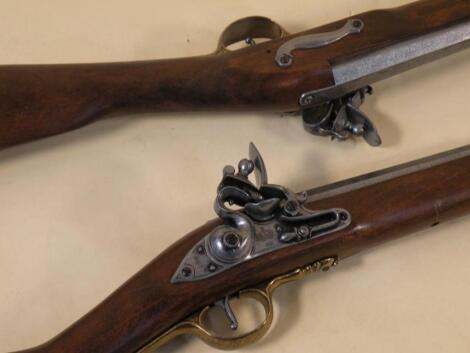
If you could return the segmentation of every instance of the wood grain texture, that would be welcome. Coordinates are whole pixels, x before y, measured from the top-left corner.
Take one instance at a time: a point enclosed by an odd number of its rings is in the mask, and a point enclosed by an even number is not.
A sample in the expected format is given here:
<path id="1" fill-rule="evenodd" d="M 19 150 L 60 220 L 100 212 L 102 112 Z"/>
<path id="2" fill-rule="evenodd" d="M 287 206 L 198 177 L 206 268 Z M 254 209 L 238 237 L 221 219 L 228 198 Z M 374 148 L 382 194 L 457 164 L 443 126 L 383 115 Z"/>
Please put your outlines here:
<path id="1" fill-rule="evenodd" d="M 211 303 L 227 294 L 262 283 L 274 277 L 328 256 L 337 256 L 340 260 L 391 239 L 409 234 L 414 231 L 434 226 L 447 220 L 470 212 L 470 157 L 464 157 L 403 176 L 310 203 L 307 207 L 314 209 L 337 207 L 346 208 L 351 214 L 353 222 L 348 228 L 330 235 L 276 251 L 246 262 L 227 271 L 220 276 L 190 283 L 171 284 L 170 280 L 184 256 L 195 244 L 219 223 L 215 221 L 209 222 L 183 238 L 161 254 L 83 318 L 44 345 L 24 352 L 49 353 L 69 352 L 120 353 L 132 353 L 182 319 L 201 307 Z"/>
<path id="2" fill-rule="evenodd" d="M 363 20 L 367 25 L 362 33 L 317 50 L 296 50 L 295 65 L 286 69 L 279 68 L 274 62 L 275 51 L 282 43 L 296 36 L 336 29 L 344 24 L 345 19 L 301 33 L 238 50 L 204 56 L 182 59 L 106 64 L 35 65 L 5 66 L 0 68 L 0 148 L 29 141 L 75 129 L 102 117 L 114 114 L 142 112 L 233 110 L 290 111 L 299 109 L 298 101 L 301 93 L 334 85 L 331 67 L 333 63 L 417 36 L 425 34 L 470 19 L 470 3 L 466 0 L 423 0 L 395 9 L 373 11 L 353 16 Z"/>

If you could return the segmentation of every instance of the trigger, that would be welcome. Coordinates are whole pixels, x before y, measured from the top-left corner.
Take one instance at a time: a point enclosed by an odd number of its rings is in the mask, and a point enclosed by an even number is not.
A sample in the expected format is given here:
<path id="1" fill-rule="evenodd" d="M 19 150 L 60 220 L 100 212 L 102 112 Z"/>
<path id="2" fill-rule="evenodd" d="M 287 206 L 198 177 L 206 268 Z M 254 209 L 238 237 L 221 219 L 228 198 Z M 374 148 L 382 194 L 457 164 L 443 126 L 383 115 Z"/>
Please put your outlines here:
<path id="1" fill-rule="evenodd" d="M 216 302 L 215 301 L 215 305 L 221 307 L 224 311 L 225 314 L 227 318 L 230 323 L 230 328 L 234 331 L 238 329 L 238 321 L 230 305 L 230 300 L 229 296 L 226 296 L 225 298 Z"/>

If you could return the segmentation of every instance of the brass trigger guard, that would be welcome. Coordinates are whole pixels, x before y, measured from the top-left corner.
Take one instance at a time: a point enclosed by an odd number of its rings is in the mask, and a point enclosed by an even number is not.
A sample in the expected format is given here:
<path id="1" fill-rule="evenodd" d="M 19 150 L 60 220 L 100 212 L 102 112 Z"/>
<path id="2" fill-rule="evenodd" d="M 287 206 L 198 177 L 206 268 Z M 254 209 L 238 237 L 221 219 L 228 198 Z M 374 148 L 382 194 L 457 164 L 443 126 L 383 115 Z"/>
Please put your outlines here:
<path id="1" fill-rule="evenodd" d="M 233 44 L 242 41 L 246 41 L 247 43 L 254 38 L 263 38 L 276 39 L 284 37 L 288 35 L 288 33 L 282 26 L 268 18 L 260 16 L 251 16 L 236 21 L 227 26 L 220 36 L 216 52 L 219 53 L 229 51 L 228 47 Z"/>
<path id="2" fill-rule="evenodd" d="M 338 259 L 330 257 L 317 261 L 310 265 L 295 270 L 289 273 L 280 276 L 273 279 L 263 288 L 253 288 L 240 291 L 238 295 L 239 299 L 246 298 L 250 298 L 256 300 L 263 306 L 265 313 L 265 319 L 256 328 L 249 332 L 233 337 L 223 337 L 217 335 L 204 326 L 204 317 L 212 305 L 207 306 L 171 328 L 152 342 L 136 353 L 150 353 L 167 343 L 176 337 L 184 334 L 188 334 L 196 336 L 210 346 L 223 350 L 231 350 L 240 348 L 256 342 L 264 336 L 270 328 L 272 324 L 274 315 L 273 310 L 273 301 L 272 297 L 275 290 L 282 285 L 290 282 L 302 279 L 307 274 L 319 271 L 325 271 L 336 265 Z"/>

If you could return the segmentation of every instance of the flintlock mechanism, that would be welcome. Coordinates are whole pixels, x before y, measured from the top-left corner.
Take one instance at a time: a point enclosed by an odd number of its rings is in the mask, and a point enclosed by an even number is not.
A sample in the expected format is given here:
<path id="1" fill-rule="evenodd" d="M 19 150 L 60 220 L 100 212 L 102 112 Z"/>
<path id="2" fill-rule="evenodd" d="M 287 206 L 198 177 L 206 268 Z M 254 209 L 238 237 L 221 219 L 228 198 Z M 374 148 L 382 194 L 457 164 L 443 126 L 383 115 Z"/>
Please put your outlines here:
<path id="1" fill-rule="evenodd" d="M 321 243 L 328 239 L 339 242 L 332 252 L 328 251 L 314 261 L 260 283 L 253 287 L 247 286 L 237 291 L 230 291 L 210 305 L 206 305 L 169 328 L 139 350 L 138 353 L 150 353 L 180 335 L 187 334 L 196 336 L 209 345 L 219 349 L 236 349 L 255 342 L 267 333 L 273 321 L 273 293 L 279 286 L 292 281 L 301 279 L 307 274 L 327 270 L 336 265 L 341 258 L 339 249 L 348 241 L 371 245 L 384 240 L 378 230 L 383 225 L 376 225 L 377 229 L 364 239 L 359 233 L 371 227 L 366 222 L 360 225 L 363 215 L 353 211 L 354 207 L 340 208 L 336 206 L 345 204 L 342 200 L 335 201 L 335 196 L 382 185 L 389 192 L 402 185 L 389 186 L 395 181 L 421 173 L 436 173 L 431 177 L 423 178 L 421 184 L 435 185 L 435 190 L 439 189 L 434 178 L 445 186 L 449 181 L 445 165 L 460 164 L 458 175 L 463 181 L 449 198 L 463 209 L 470 206 L 470 195 L 468 167 L 470 160 L 470 146 L 461 148 L 328 186 L 299 193 L 295 193 L 282 186 L 269 184 L 265 164 L 255 145 L 251 143 L 249 147 L 249 159 L 241 159 L 236 172 L 234 166 L 226 166 L 223 170 L 223 177 L 218 187 L 214 207 L 221 223 L 195 242 L 182 258 L 170 281 L 175 287 L 194 284 L 207 285 L 205 281 L 221 279 L 230 271 L 250 264 L 258 258 L 267 257 L 276 252 Z M 218 334 L 207 325 L 207 315 L 212 307 L 222 308 L 233 331 L 237 330 L 239 325 L 230 303 L 234 298 L 250 298 L 255 300 L 264 308 L 265 318 L 253 331 L 233 336 L 223 336 Z M 438 197 L 444 193 L 437 193 L 432 202 L 426 202 L 428 218 L 438 218 L 428 222 L 433 226 L 440 222 L 446 209 L 453 209 Z M 311 208 L 311 202 L 330 198 L 329 207 Z M 395 228 L 405 227 L 405 222 L 396 221 Z M 383 198 L 379 194 L 377 202 L 386 202 L 391 197 Z M 249 180 L 250 174 L 255 174 L 256 185 Z M 419 191 L 415 192 L 420 195 L 435 195 Z M 439 168 L 444 169 L 439 171 L 429 172 Z M 375 218 L 369 222 L 379 222 Z M 358 249 L 346 250 L 353 252 Z"/>
<path id="2" fill-rule="evenodd" d="M 216 228 L 194 246 L 183 260 L 172 279 L 172 283 L 189 282 L 205 279 L 222 273 L 233 267 L 262 255 L 335 232 L 345 228 L 351 223 L 351 217 L 347 210 L 338 208 L 319 210 L 308 210 L 303 205 L 307 198 L 306 192 L 297 194 L 282 186 L 269 184 L 264 162 L 255 145 L 251 143 L 249 149 L 250 159 L 242 159 L 239 164 L 237 174 L 233 166 L 226 166 L 223 171 L 223 178 L 217 189 L 217 195 L 214 207 L 223 224 Z M 248 178 L 254 171 L 258 185 L 253 184 Z"/>
<path id="3" fill-rule="evenodd" d="M 309 107 L 313 102 L 312 94 L 303 94 L 299 99 L 303 120 L 305 130 L 315 135 L 322 136 L 329 136 L 333 139 L 345 140 L 353 136 L 362 136 L 370 146 L 381 146 L 381 139 L 377 130 L 372 122 L 359 108 L 363 103 L 366 95 L 371 94 L 373 89 L 369 86 L 346 93 L 339 97 L 328 98 L 321 104 L 314 107 Z M 361 19 L 349 19 L 343 26 L 335 31 L 309 34 L 293 38 L 284 42 L 277 50 L 273 62 L 281 68 L 290 68 L 294 63 L 294 51 L 300 50 L 321 48 L 335 43 L 350 35 L 360 35 L 365 25 Z M 267 17 L 254 16 L 241 19 L 229 25 L 222 33 L 216 53 L 227 51 L 229 46 L 242 41 L 250 45 L 256 45 L 256 38 L 268 38 L 272 40 L 283 38 L 290 35 L 283 27 Z"/>
<path id="4" fill-rule="evenodd" d="M 231 268 L 265 254 L 313 239 L 317 239 L 345 228 L 351 224 L 351 216 L 347 210 L 338 208 L 312 211 L 305 208 L 303 204 L 307 198 L 307 192 L 296 194 L 282 186 L 269 184 L 263 159 L 253 143 L 249 147 L 250 159 L 242 159 L 239 163 L 237 173 L 233 166 L 226 166 L 223 170 L 223 178 L 217 189 L 217 195 L 214 208 L 223 223 L 204 237 L 185 256 L 171 280 L 174 284 L 198 281 L 219 275 Z M 211 346 L 221 349 L 236 349 L 255 342 L 265 335 L 273 322 L 273 303 L 272 296 L 275 289 L 286 283 L 301 279 L 307 274 L 319 271 L 326 271 L 337 264 L 337 257 L 327 257 L 280 276 L 275 277 L 264 286 L 242 290 L 226 296 L 212 305 L 223 309 L 229 321 L 231 330 L 238 330 L 238 321 L 230 305 L 230 300 L 234 298 L 250 298 L 259 302 L 264 309 L 265 318 L 253 331 L 233 337 L 221 337 L 205 326 L 205 318 L 211 306 L 207 306 L 174 326 L 143 348 L 137 353 L 150 353 L 179 335 L 190 334 L 198 337 Z M 248 178 L 253 171 L 258 185 L 253 184 Z M 237 206 L 236 211 L 229 206 Z"/>

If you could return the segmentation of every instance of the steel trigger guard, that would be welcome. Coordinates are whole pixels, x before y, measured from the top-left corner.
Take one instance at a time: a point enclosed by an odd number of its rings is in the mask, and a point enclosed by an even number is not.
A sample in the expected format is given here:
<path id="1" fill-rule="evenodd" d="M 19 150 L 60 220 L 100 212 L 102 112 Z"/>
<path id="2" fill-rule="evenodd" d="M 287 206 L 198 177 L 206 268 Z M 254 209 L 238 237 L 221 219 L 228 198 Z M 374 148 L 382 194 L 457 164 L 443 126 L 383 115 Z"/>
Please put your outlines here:
<path id="1" fill-rule="evenodd" d="M 230 51 L 229 46 L 240 41 L 244 41 L 249 44 L 254 44 L 253 39 L 256 38 L 267 38 L 272 40 L 282 38 L 288 35 L 288 32 L 281 26 L 277 23 L 266 17 L 260 16 L 252 16 L 237 20 L 226 27 L 220 36 L 217 48 L 215 53 Z"/>

